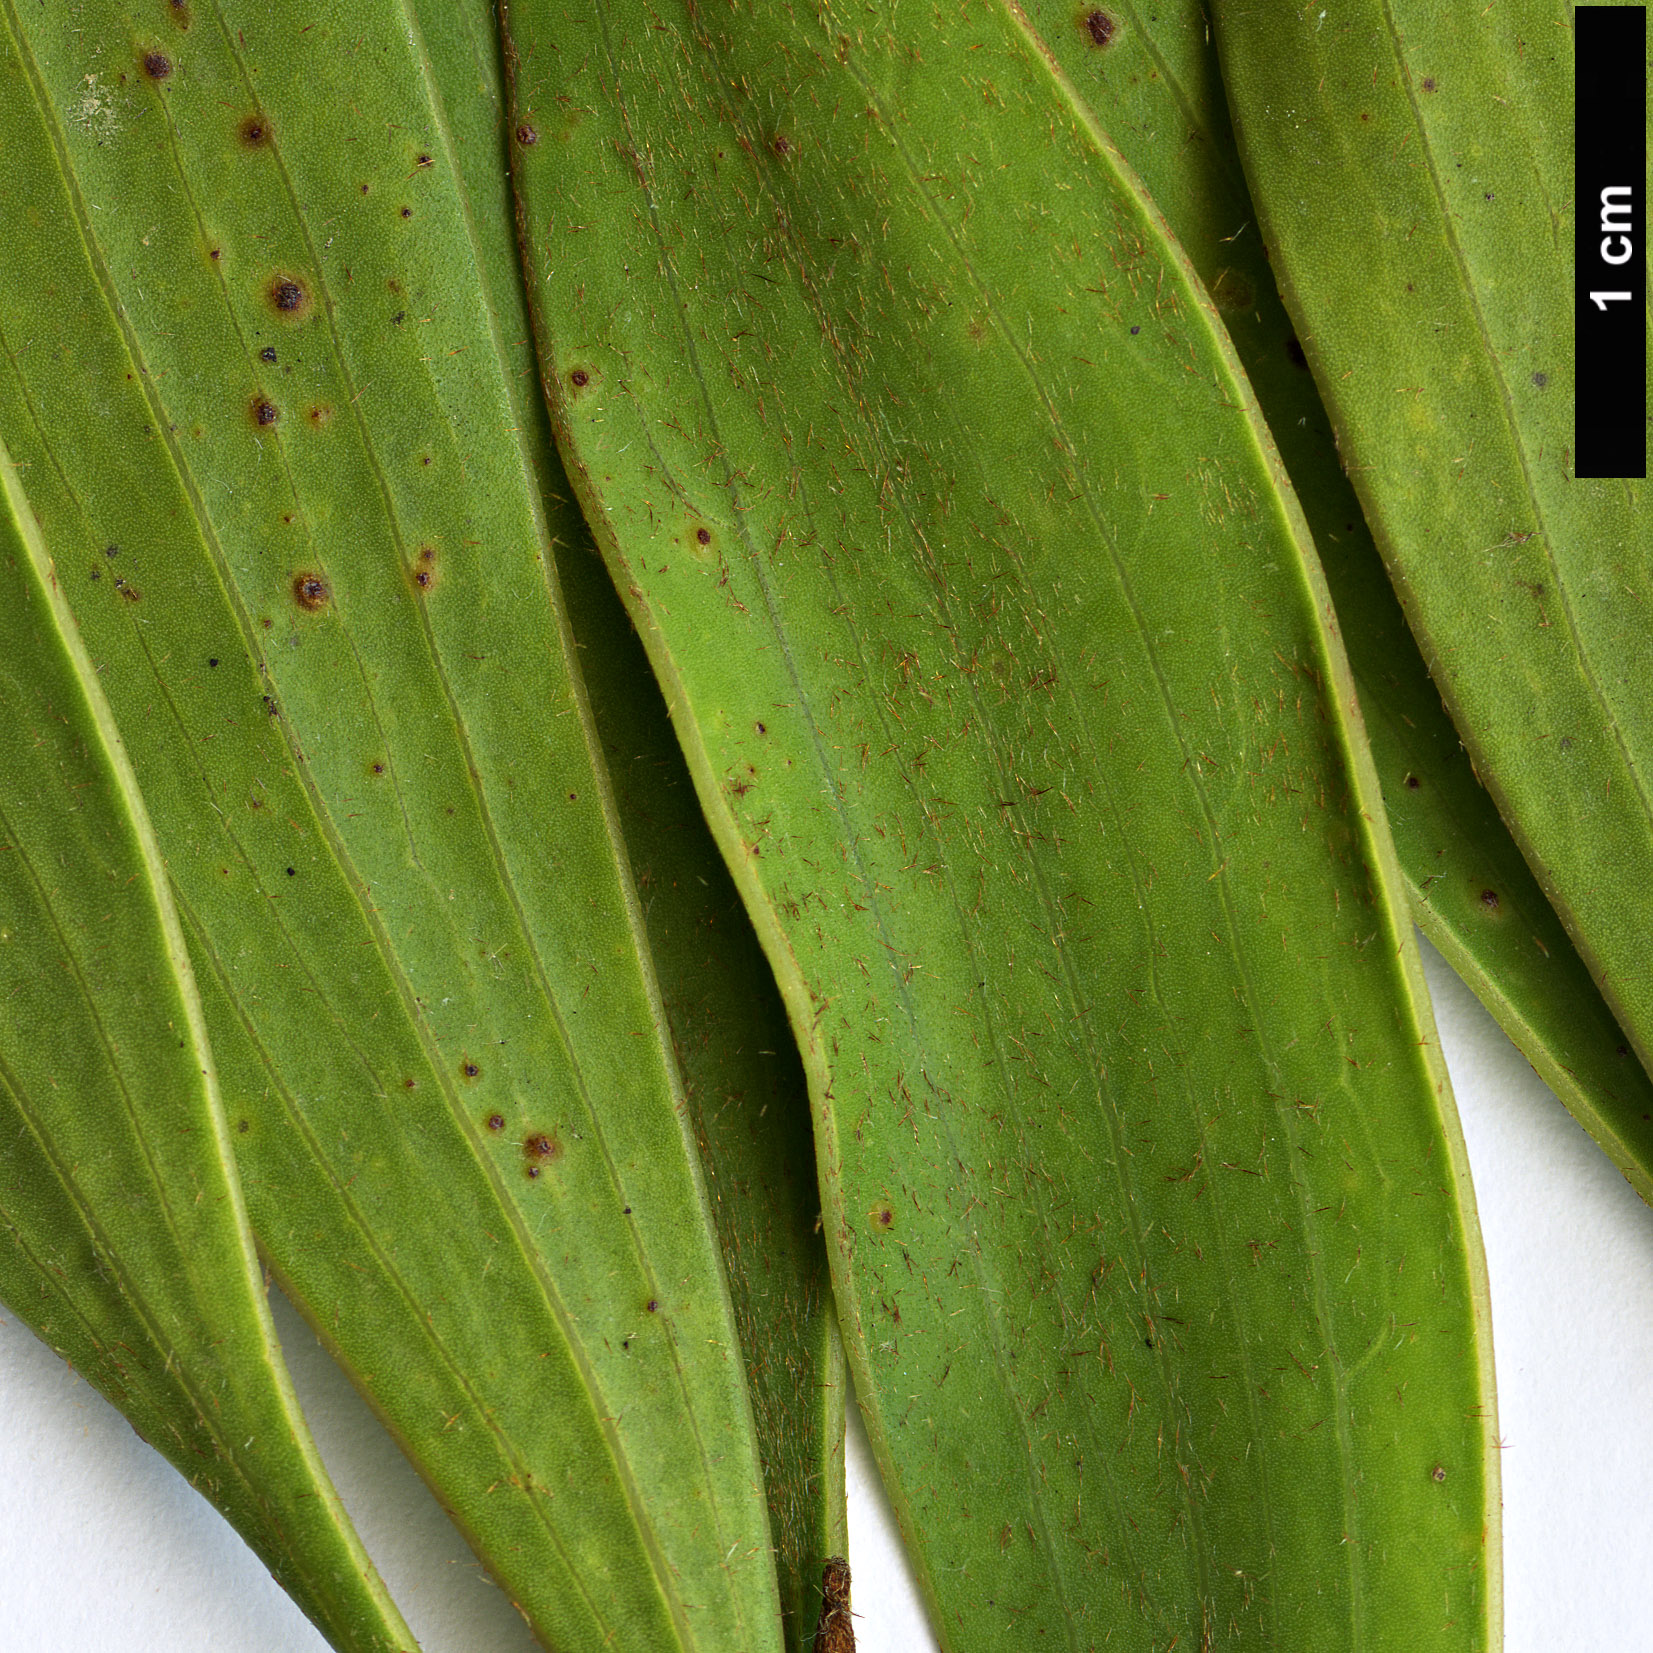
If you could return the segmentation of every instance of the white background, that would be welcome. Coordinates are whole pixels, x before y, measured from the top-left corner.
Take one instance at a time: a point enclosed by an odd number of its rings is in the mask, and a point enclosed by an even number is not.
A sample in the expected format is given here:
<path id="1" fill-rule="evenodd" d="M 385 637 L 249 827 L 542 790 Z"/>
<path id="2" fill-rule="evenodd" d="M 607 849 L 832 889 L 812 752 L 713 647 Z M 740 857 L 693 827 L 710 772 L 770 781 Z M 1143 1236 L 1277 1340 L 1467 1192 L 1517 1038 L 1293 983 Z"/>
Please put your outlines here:
<path id="1" fill-rule="evenodd" d="M 1653 1217 L 1427 943 L 1424 956 L 1471 1157 L 1492 1287 L 1503 1467 L 1507 1653 L 1653 1646 Z M 227 1525 L 101 1400 L 8 1313 L 0 1312 L 0 1648 L 50 1653 L 326 1653 L 326 1647 Z M 338 1489 L 427 1653 L 532 1653 L 522 1620 L 487 1579 L 411 1470 L 288 1304 L 276 1300 L 276 1319 L 300 1395 Z M 934 1646 L 908 1577 L 858 1420 L 850 1440 L 850 1550 L 860 1653 L 928 1653 Z"/>

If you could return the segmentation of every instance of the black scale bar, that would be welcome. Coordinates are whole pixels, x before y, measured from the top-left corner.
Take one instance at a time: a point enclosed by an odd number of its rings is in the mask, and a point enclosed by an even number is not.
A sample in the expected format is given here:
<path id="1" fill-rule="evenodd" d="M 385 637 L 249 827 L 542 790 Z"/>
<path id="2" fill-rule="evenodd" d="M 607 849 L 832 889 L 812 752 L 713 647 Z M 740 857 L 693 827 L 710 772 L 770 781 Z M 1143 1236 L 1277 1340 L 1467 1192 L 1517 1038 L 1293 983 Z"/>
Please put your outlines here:
<path id="1" fill-rule="evenodd" d="M 1575 9 L 1575 435 L 1573 474 L 1581 478 L 1645 478 L 1647 453 L 1646 252 L 1646 8 L 1642 6 L 1580 6 Z"/>

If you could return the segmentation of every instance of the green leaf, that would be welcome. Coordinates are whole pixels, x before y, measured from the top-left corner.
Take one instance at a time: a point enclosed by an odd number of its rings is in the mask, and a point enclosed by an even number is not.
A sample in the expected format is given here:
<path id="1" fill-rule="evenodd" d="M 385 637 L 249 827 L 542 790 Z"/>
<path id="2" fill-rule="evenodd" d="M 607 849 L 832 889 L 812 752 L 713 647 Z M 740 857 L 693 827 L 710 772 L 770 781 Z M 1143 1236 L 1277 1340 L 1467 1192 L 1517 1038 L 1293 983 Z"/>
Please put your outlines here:
<path id="1" fill-rule="evenodd" d="M 1648 675 L 1639 669 L 1650 570 L 1641 481 L 1597 481 L 1572 475 L 1572 42 L 1569 10 L 1528 0 L 1469 15 L 1421 5 L 1360 0 L 1321 20 L 1313 12 L 1227 0 L 1217 6 L 1218 45 L 1262 228 L 1356 487 L 1414 633 L 1484 783 L 1644 1066 L 1653 1055 L 1653 961 L 1645 944 L 1653 876 L 1653 823 L 1643 778 L 1653 737 Z M 1570 1058 L 1580 1082 L 1556 1086 L 1642 1190 L 1650 1185 L 1643 1079 L 1610 1081 L 1617 1038 L 1576 988 L 1560 983 L 1548 1009 L 1524 995 L 1500 1019 L 1528 1018 L 1547 1041 L 1577 1013 Z M 1537 933 L 1532 886 L 1498 909 L 1505 934 L 1476 938 L 1469 882 L 1429 894 L 1451 955 L 1513 956 Z"/>
<path id="2" fill-rule="evenodd" d="M 201 986 L 255 1231 L 269 1262 L 546 1642 L 561 1649 L 775 1647 L 780 1617 L 750 1407 L 687 1111 L 566 635 L 533 477 L 519 439 L 465 200 L 417 31 L 400 6 L 379 3 L 287 14 L 256 7 L 11 9 L 0 119 L 0 187 L 31 231 L 0 248 L 0 424 L 30 472 L 47 532 L 68 546 L 60 572 L 145 787 Z"/>
<path id="3" fill-rule="evenodd" d="M 1106 29 L 1054 0 L 1029 0 L 1029 16 L 1155 201 L 1212 295 L 1281 451 L 1319 552 L 1352 668 L 1414 918 L 1465 978 L 1523 1052 L 1644 1197 L 1653 1196 L 1653 1087 L 1465 757 L 1383 569 L 1266 257 L 1236 149 L 1206 11 L 1193 0 L 1108 8 Z"/>
<path id="4" fill-rule="evenodd" d="M 830 1290 L 805 1077 L 772 972 L 711 836 L 647 660 L 597 552 L 586 542 L 559 548 L 559 570 L 575 634 L 582 642 L 581 668 L 606 753 L 701 1155 L 746 1365 L 766 1486 L 787 1646 L 802 1653 L 813 1645 L 825 1560 L 847 1553 L 844 1444 L 846 1376 Z"/>
<path id="5" fill-rule="evenodd" d="M 563 457 L 664 684 L 698 790 L 780 980 L 810 1077 L 838 1310 L 876 1451 L 947 1646 L 1170 1644 L 1483 1647 L 1495 1638 L 1497 1550 L 1485 1285 L 1459 1135 L 1428 1019 L 1369 760 L 1343 709 L 1347 667 L 1322 625 L 1326 593 L 1241 376 L 1185 262 L 1016 15 L 991 6 L 918 15 L 518 3 L 509 9 L 515 115 L 542 135 L 519 162 L 526 258 Z"/>
<path id="6" fill-rule="evenodd" d="M 0 1297 L 92 1384 L 225 1515 L 334 1646 L 350 1653 L 390 1653 L 416 1646 L 343 1512 L 302 1417 L 270 1322 L 193 980 L 159 854 L 125 754 L 8 455 L 0 448 L 0 927 Z"/>
<path id="7" fill-rule="evenodd" d="M 805 1079 L 774 979 L 701 812 L 652 670 L 583 520 L 558 458 L 540 388 L 516 239 L 510 156 L 538 142 L 538 131 L 506 120 L 498 36 L 487 0 L 421 8 L 421 30 L 459 164 L 519 429 L 535 470 L 587 694 L 608 770 L 704 1172 L 751 1393 L 788 1647 L 809 1647 L 820 1605 L 822 1564 L 847 1550 L 844 1472 L 844 1363 L 830 1297 Z"/>

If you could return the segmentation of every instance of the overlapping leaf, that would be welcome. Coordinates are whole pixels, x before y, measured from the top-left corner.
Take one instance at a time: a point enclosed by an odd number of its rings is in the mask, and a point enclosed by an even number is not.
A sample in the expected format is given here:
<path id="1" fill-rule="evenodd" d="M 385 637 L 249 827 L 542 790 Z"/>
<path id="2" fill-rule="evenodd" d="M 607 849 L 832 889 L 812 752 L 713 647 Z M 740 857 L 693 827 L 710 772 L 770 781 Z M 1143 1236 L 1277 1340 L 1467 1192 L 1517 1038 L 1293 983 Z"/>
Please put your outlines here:
<path id="1" fill-rule="evenodd" d="M 649 664 L 582 518 L 558 459 L 540 389 L 517 250 L 509 156 L 538 142 L 537 129 L 506 120 L 492 6 L 473 0 L 459 7 L 421 7 L 421 31 L 458 160 L 515 412 L 539 486 L 585 689 L 615 791 L 618 818 L 641 899 L 644 924 L 707 1181 L 711 1213 L 723 1256 L 752 1402 L 788 1647 L 807 1647 L 819 1610 L 822 1563 L 847 1549 L 843 1456 L 844 1372 L 828 1285 L 804 1078 L 774 980 L 701 813 Z"/>
<path id="2" fill-rule="evenodd" d="M 949 1647 L 1183 1642 L 1472 1648 L 1495 1639 L 1497 1600 L 1484 1287 L 1458 1138 L 1409 943 L 1386 890 L 1394 868 L 1368 759 L 1342 708 L 1348 682 L 1299 517 L 1278 490 L 1247 389 L 1184 264 L 1015 14 L 991 5 L 921 15 L 516 3 L 514 115 L 540 138 L 519 160 L 526 253 L 565 460 L 667 688 L 699 791 L 778 973 L 809 1070 L 840 1313 L 875 1444 Z"/>
<path id="3" fill-rule="evenodd" d="M 160 858 L 126 758 L 9 458 L 0 447 L 0 947 L 0 1297 L 90 1382 L 228 1518 L 341 1653 L 408 1653 L 415 1644 L 345 1517 L 295 1400 L 264 1300 L 195 987 Z"/>
<path id="4" fill-rule="evenodd" d="M 1216 8 L 1218 46 L 1248 175 L 1284 292 L 1399 598 L 1476 767 L 1603 994 L 1646 1064 L 1653 1055 L 1653 961 L 1645 944 L 1647 893 L 1653 889 L 1653 823 L 1645 776 L 1653 727 L 1652 678 L 1641 666 L 1652 566 L 1643 508 L 1644 483 L 1576 478 L 1571 467 L 1572 44 L 1569 9 L 1534 0 L 1468 13 L 1408 3 L 1345 5 L 1332 13 L 1224 0 Z M 1583 1116 L 1646 1191 L 1649 1143 L 1635 1104 Z M 1505 948 L 1522 946 L 1513 913 Z"/>
<path id="5" fill-rule="evenodd" d="M 1206 284 L 1251 381 L 1302 504 L 1335 603 L 1415 920 L 1455 965 L 1538 1070 L 1645 1197 L 1653 1195 L 1653 1087 L 1466 758 L 1400 610 L 1339 455 L 1293 324 L 1281 303 L 1236 152 L 1208 14 L 1193 0 L 1144 7 L 1133 3 L 1080 14 L 1050 0 L 1032 0 L 1027 12 L 1119 150 L 1140 176 Z"/>
<path id="6" fill-rule="evenodd" d="M 71 15 L 8 7 L 0 188 L 32 230 L 0 249 L 0 426 L 30 469 L 41 519 L 66 552 L 59 569 L 146 790 L 199 978 L 256 1232 L 267 1257 L 547 1642 L 560 1648 L 776 1646 L 780 1619 L 750 1411 L 689 1121 L 560 613 L 536 488 L 519 438 L 465 201 L 417 29 L 390 3 L 290 14 L 234 4 L 129 10 L 99 3 Z"/>

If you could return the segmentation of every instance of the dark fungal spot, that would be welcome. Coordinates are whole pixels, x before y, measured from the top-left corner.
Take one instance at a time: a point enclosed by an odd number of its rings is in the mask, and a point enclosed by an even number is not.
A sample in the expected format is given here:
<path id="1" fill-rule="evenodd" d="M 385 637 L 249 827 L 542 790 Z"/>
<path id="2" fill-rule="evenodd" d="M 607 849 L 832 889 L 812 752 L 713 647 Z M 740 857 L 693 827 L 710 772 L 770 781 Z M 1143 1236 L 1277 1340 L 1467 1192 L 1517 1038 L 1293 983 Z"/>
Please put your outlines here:
<path id="1" fill-rule="evenodd" d="M 872 1208 L 868 1215 L 872 1226 L 876 1232 L 887 1232 L 894 1227 L 894 1210 L 886 1200 Z"/>
<path id="2" fill-rule="evenodd" d="M 1141 330 L 1139 325 L 1132 325 L 1129 330 L 1131 335 L 1135 336 L 1139 334 Z"/>
<path id="3" fill-rule="evenodd" d="M 470 1080 L 479 1077 L 481 1071 L 479 1066 L 474 1062 L 467 1060 L 462 1064 L 462 1074 Z"/>
<path id="4" fill-rule="evenodd" d="M 413 583 L 420 592 L 427 593 L 434 588 L 437 580 L 436 563 L 436 555 L 434 549 L 427 546 L 419 551 L 412 574 Z"/>
<path id="5" fill-rule="evenodd" d="M 417 158 L 417 165 L 422 168 L 427 168 L 433 165 L 433 161 L 432 156 L 427 153 L 420 153 Z"/>
<path id="6" fill-rule="evenodd" d="M 525 1174 L 531 1180 L 537 1180 L 541 1174 L 541 1167 L 536 1164 L 529 1164 L 526 1168 Z"/>
<path id="7" fill-rule="evenodd" d="M 649 1314 L 657 1313 L 659 1305 L 657 1300 L 651 1298 L 646 1305 L 646 1309 Z"/>
<path id="8" fill-rule="evenodd" d="M 279 409 L 264 396 L 256 396 L 252 401 L 250 408 L 251 417 L 258 427 L 272 427 L 280 418 Z"/>
<path id="9" fill-rule="evenodd" d="M 1431 1469 L 1431 1477 L 1437 1484 L 1444 1483 L 1447 1477 L 1447 1472 L 1444 1466 L 1438 1463 Z"/>
<path id="10" fill-rule="evenodd" d="M 406 311 L 398 311 L 392 318 L 393 324 L 401 325 L 405 319 Z"/>
<path id="11" fill-rule="evenodd" d="M 261 360 L 267 363 L 275 363 L 277 360 L 277 353 L 274 347 L 266 346 L 259 353 Z"/>
<path id="12" fill-rule="evenodd" d="M 279 273 L 272 278 L 267 290 L 267 297 L 272 307 L 283 320 L 292 321 L 301 320 L 308 316 L 312 307 L 311 294 L 304 282 L 291 274 Z"/>
<path id="13" fill-rule="evenodd" d="M 755 726 L 756 732 L 760 737 L 768 735 L 766 726 L 763 722 L 758 721 Z"/>
<path id="14" fill-rule="evenodd" d="M 542 1132 L 533 1134 L 524 1139 L 522 1147 L 525 1158 L 531 1162 L 555 1160 L 562 1156 L 562 1144 L 553 1136 Z"/>
<path id="15" fill-rule="evenodd" d="M 237 1130 L 241 1134 L 247 1134 L 250 1129 L 250 1121 L 243 1119 L 238 1122 Z"/>
<path id="16" fill-rule="evenodd" d="M 333 408 L 327 404 L 315 404 L 308 409 L 306 415 L 307 422 L 314 428 L 320 429 L 330 423 L 333 417 Z"/>
<path id="17" fill-rule="evenodd" d="M 209 668 L 216 668 L 219 664 L 218 658 L 214 657 L 210 657 L 207 661 Z"/>
<path id="18" fill-rule="evenodd" d="M 570 374 L 570 382 L 577 389 L 586 387 L 589 383 L 589 375 L 587 371 L 581 368 L 575 368 Z"/>
<path id="19" fill-rule="evenodd" d="M 119 554 L 119 548 L 118 544 L 111 544 L 105 548 L 104 553 L 105 557 L 111 559 L 115 557 Z"/>
<path id="20" fill-rule="evenodd" d="M 318 612 L 327 606 L 330 599 L 330 589 L 324 578 L 317 573 L 301 571 L 294 575 L 292 583 L 293 596 L 298 605 L 309 612 Z"/>
<path id="21" fill-rule="evenodd" d="M 1407 789 L 1415 791 L 1421 788 L 1422 783 L 1418 776 L 1409 772 L 1405 777 L 1404 784 Z"/>
<path id="22" fill-rule="evenodd" d="M 495 1113 L 490 1115 L 486 1123 L 489 1130 L 497 1133 L 504 1129 L 506 1121 L 502 1115 Z"/>
<path id="23" fill-rule="evenodd" d="M 169 78 L 173 72 L 172 60 L 163 52 L 156 50 L 146 53 L 142 61 L 145 75 L 150 79 L 157 82 Z"/>
<path id="24" fill-rule="evenodd" d="M 1426 92 L 1435 92 L 1437 83 L 1433 77 L 1424 77 L 1421 83 L 1422 90 Z"/>
<path id="25" fill-rule="evenodd" d="M 400 210 L 400 216 L 404 219 L 410 219 L 413 215 L 411 207 L 407 206 L 403 206 Z"/>
<path id="26" fill-rule="evenodd" d="M 539 137 L 537 130 L 530 124 L 524 121 L 516 130 L 516 136 L 518 143 L 525 147 L 530 147 L 537 144 Z"/>
<path id="27" fill-rule="evenodd" d="M 289 865 L 285 870 L 287 876 L 291 878 L 296 876 L 296 869 Z"/>
<path id="28" fill-rule="evenodd" d="M 271 130 L 267 117 L 260 112 L 256 112 L 243 118 L 238 127 L 238 137 L 243 146 L 250 149 L 264 148 L 270 142 Z"/>
<path id="29" fill-rule="evenodd" d="M 190 27 L 192 20 L 190 8 L 186 0 L 169 0 L 168 9 L 173 22 L 181 30 L 186 30 Z"/>
<path id="30" fill-rule="evenodd" d="M 1305 352 L 1301 343 L 1295 335 L 1290 335 L 1285 342 L 1285 351 L 1292 364 L 1300 369 L 1306 369 L 1308 365 Z"/>
<path id="31" fill-rule="evenodd" d="M 1092 43 L 1097 47 L 1107 47 L 1114 38 L 1117 28 L 1117 22 L 1104 11 L 1099 9 L 1088 12 L 1083 19 L 1083 26 Z"/>
<path id="32" fill-rule="evenodd" d="M 1150 1336 L 1145 1336 L 1144 1341 L 1145 1347 L 1151 1350 L 1155 1347 L 1154 1339 Z"/>
<path id="33" fill-rule="evenodd" d="M 783 159 L 792 153 L 793 144 L 785 135 L 777 134 L 772 141 L 771 147 L 776 155 Z"/>
<path id="34" fill-rule="evenodd" d="M 1546 373 L 1542 371 L 1536 371 L 1531 376 L 1531 383 L 1535 388 L 1542 389 L 1546 387 L 1549 381 Z"/>
<path id="35" fill-rule="evenodd" d="M 417 1081 L 411 1077 L 406 1077 L 403 1082 L 403 1088 L 410 1091 L 417 1088 Z"/>
<path id="36" fill-rule="evenodd" d="M 370 772 L 376 776 L 383 775 L 386 771 L 386 766 L 384 762 L 379 760 L 375 760 L 370 765 Z"/>
<path id="37" fill-rule="evenodd" d="M 696 533 L 696 538 L 699 544 L 703 545 L 709 545 L 712 537 L 709 530 L 704 527 L 700 527 Z"/>
<path id="38" fill-rule="evenodd" d="M 1500 899 L 1498 893 L 1494 890 L 1488 888 L 1481 890 L 1479 898 L 1482 906 L 1490 912 L 1497 912 L 1500 907 Z"/>
<path id="39" fill-rule="evenodd" d="M 222 257 L 222 253 L 221 248 L 215 248 L 210 249 L 209 257 L 214 261 L 219 261 Z"/>
<path id="40" fill-rule="evenodd" d="M 623 1214 L 628 1215 L 632 1214 L 632 1209 L 629 1205 L 623 1208 Z"/>

